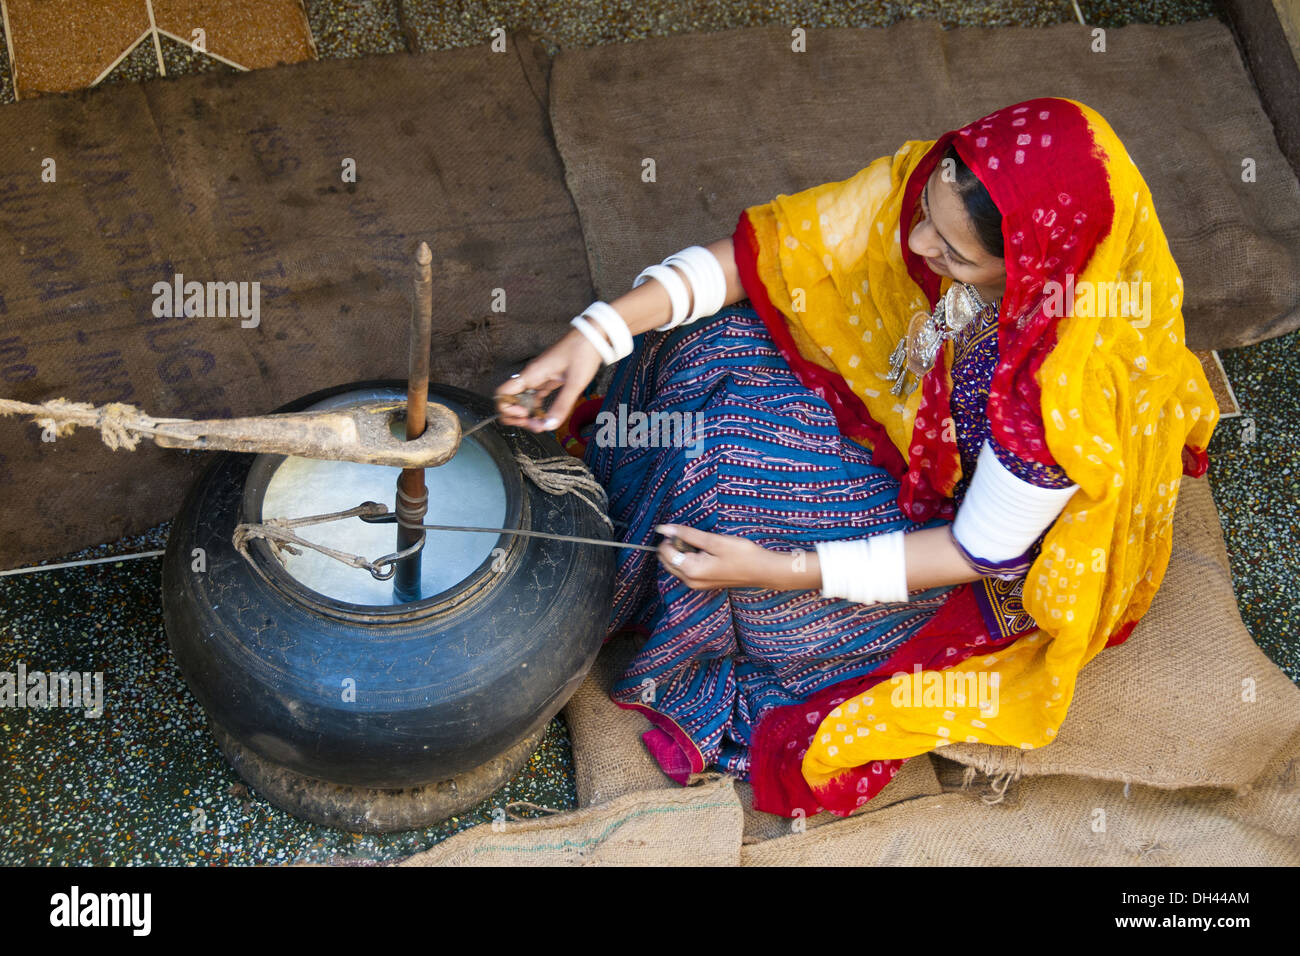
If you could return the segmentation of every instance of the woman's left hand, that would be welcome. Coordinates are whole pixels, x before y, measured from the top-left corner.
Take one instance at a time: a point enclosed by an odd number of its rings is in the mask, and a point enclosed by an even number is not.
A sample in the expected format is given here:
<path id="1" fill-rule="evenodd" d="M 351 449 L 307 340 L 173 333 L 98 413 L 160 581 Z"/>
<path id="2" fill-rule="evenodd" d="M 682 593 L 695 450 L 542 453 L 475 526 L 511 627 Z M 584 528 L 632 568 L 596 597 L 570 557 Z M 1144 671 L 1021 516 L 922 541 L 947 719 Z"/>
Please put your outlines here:
<path id="1" fill-rule="evenodd" d="M 742 536 L 716 534 L 678 525 L 659 525 L 655 530 L 667 536 L 658 546 L 659 560 L 668 571 L 692 589 L 705 590 L 738 587 L 768 588 L 774 585 L 774 560 L 781 561 L 780 555 Z M 696 552 L 679 552 L 670 542 L 674 536 L 700 550 Z"/>

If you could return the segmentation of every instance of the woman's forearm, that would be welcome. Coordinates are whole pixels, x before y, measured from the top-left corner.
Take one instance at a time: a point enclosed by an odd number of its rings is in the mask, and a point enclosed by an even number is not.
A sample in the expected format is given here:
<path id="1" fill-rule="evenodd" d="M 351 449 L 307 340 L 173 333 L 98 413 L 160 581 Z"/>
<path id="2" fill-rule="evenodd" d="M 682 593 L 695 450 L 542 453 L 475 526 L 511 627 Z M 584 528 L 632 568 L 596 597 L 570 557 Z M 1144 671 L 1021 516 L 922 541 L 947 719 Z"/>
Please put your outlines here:
<path id="1" fill-rule="evenodd" d="M 672 305 L 668 292 L 658 280 L 649 280 L 609 303 L 618 313 L 634 336 L 667 323 L 672 318 Z M 730 305 L 742 300 L 746 296 L 735 261 L 733 240 L 729 237 L 704 246 L 717 258 L 725 276 L 727 292 L 724 305 Z M 685 279 L 685 275 L 675 265 L 671 268 Z M 694 309 L 694 290 L 692 290 L 690 308 Z M 690 289 L 690 282 L 686 279 L 686 286 Z"/>
<path id="2" fill-rule="evenodd" d="M 953 543 L 947 527 L 935 527 L 906 534 L 903 539 L 907 590 L 912 592 L 978 580 L 983 576 L 969 565 Z M 822 589 L 823 585 L 819 556 L 814 549 L 795 552 L 772 552 L 773 582 L 770 586 L 778 590 Z"/>
<path id="3" fill-rule="evenodd" d="M 948 527 L 943 526 L 919 530 L 904 536 L 904 549 L 908 591 L 916 591 L 980 580 L 983 575 L 971 567 L 953 542 Z"/>

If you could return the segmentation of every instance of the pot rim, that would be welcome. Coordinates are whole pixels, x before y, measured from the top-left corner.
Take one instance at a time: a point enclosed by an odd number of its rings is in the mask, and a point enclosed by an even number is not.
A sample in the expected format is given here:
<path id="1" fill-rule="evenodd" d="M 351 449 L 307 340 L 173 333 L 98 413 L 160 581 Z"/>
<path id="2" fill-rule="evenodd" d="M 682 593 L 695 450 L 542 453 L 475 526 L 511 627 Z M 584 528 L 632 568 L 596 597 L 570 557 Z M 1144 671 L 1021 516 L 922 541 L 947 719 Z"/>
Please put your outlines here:
<path id="1" fill-rule="evenodd" d="M 255 539 L 248 545 L 254 569 L 283 596 L 333 618 L 350 621 L 394 623 L 428 617 L 456 607 L 485 588 L 490 577 L 500 572 L 492 570 L 496 548 L 504 548 L 504 562 L 510 562 L 527 547 L 525 536 L 501 534 L 483 561 L 464 578 L 442 591 L 413 602 L 384 605 L 357 604 L 336 599 L 307 587 L 287 571 L 264 539 Z M 528 530 L 531 512 L 522 474 L 508 442 L 493 425 L 476 431 L 474 437 L 497 464 L 505 491 L 506 509 L 502 527 Z M 380 398 L 405 398 L 406 384 L 396 380 L 378 380 L 344 384 L 312 392 L 279 408 L 275 412 L 292 412 L 314 407 L 340 407 L 350 402 L 324 403 L 353 394 L 357 402 Z M 259 454 L 254 456 L 246 476 L 240 507 L 240 522 L 262 522 L 262 502 L 271 478 L 287 455 Z M 489 400 L 469 391 L 431 381 L 429 388 L 429 399 L 444 405 L 461 417 L 495 415 L 495 407 Z"/>

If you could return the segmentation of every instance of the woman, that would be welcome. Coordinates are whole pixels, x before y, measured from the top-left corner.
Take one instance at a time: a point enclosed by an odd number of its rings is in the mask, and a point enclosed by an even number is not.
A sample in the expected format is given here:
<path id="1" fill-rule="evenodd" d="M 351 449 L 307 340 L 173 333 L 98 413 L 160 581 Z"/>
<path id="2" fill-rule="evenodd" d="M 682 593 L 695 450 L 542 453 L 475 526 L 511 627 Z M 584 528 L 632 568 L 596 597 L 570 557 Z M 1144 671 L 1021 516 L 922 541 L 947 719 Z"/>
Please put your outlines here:
<path id="1" fill-rule="evenodd" d="M 1106 121 L 1081 103 L 1048 97 L 1006 107 L 932 142 L 912 141 L 845 180 L 746 209 L 732 238 L 672 258 L 611 305 L 595 304 L 567 336 L 498 390 L 559 389 L 551 421 L 530 426 L 519 405 L 506 406 L 504 424 L 553 428 L 601 366 L 640 345 L 617 369 L 602 409 L 682 413 L 703 426 L 694 448 L 595 439 L 585 453 L 631 543 L 648 543 L 656 530 L 699 550 L 621 551 L 611 630 L 632 627 L 647 637 L 611 697 L 652 720 L 645 744 L 675 780 L 713 765 L 753 781 L 756 807 L 777 813 L 850 812 L 873 796 L 909 757 L 958 740 L 1034 748 L 1050 743 L 1065 716 L 1080 668 L 1106 645 L 1124 641 L 1151 602 L 1169 559 L 1172 517 L 1182 474 L 1199 476 L 1218 410 L 1198 361 L 1184 346 L 1180 278 L 1141 176 Z"/>

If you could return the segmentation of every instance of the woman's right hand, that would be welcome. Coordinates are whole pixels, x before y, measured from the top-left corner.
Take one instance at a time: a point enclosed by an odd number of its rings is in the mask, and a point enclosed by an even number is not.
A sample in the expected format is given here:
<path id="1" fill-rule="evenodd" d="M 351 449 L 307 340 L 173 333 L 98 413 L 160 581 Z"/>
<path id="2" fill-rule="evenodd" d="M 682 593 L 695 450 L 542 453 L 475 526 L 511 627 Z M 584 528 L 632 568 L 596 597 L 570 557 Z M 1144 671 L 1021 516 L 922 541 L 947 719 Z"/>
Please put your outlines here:
<path id="1" fill-rule="evenodd" d="M 553 430 L 569 416 L 583 390 L 589 385 L 603 365 L 603 360 L 592 344 L 576 329 L 571 329 L 565 336 L 526 365 L 517 376 L 509 379 L 497 388 L 495 393 L 500 423 L 537 432 Z M 547 397 L 558 388 L 559 391 L 544 418 L 531 418 L 524 406 L 510 402 L 508 397 L 527 389 L 536 389 L 538 402 L 545 407 Z"/>

